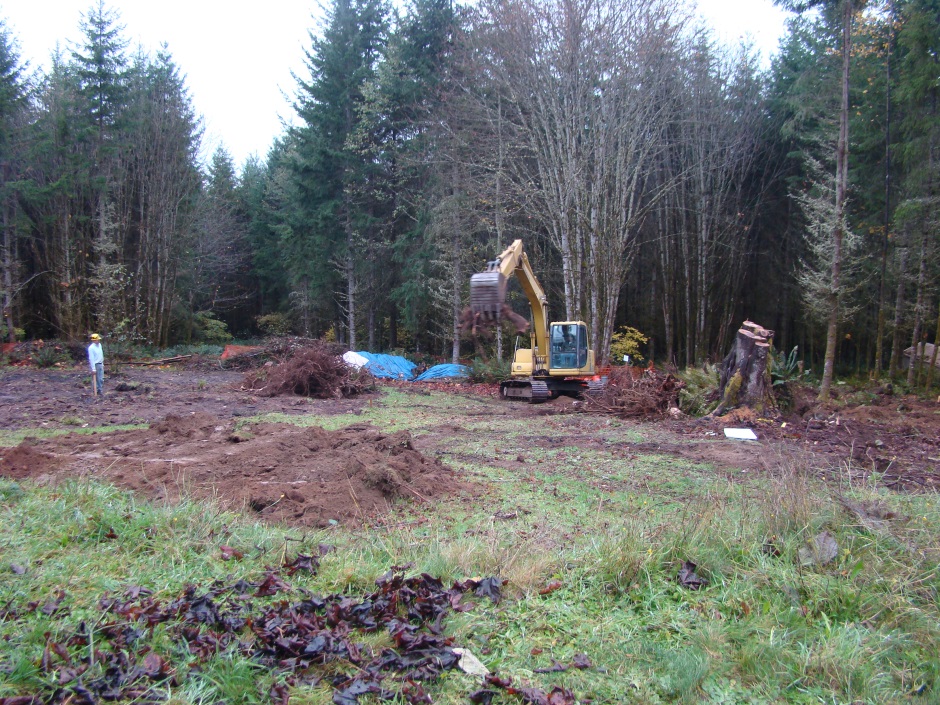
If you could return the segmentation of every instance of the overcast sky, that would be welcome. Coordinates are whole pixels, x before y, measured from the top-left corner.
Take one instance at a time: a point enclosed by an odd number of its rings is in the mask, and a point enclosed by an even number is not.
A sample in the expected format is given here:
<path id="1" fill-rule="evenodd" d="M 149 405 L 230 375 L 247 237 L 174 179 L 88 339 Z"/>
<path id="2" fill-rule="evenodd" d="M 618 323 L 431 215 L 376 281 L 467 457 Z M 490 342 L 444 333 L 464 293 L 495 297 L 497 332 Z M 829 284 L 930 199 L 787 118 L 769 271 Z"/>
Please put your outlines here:
<path id="1" fill-rule="evenodd" d="M 256 3 L 234 3 L 227 0 L 110 0 L 106 5 L 119 11 L 127 40 L 153 53 L 164 41 L 185 77 L 196 109 L 204 118 L 206 156 L 222 143 L 239 166 L 252 153 L 264 158 L 274 138 L 282 132 L 282 118 L 292 119 L 291 99 L 296 90 L 291 71 L 304 75 L 303 52 L 309 46 L 308 31 L 316 27 L 317 0 L 266 0 Z M 0 15 L 19 44 L 21 55 L 31 66 L 46 68 L 58 42 L 63 51 L 80 39 L 80 17 L 92 4 L 92 0 L 0 0 Z M 785 13 L 772 5 L 772 0 L 698 0 L 701 15 L 717 30 L 720 40 L 733 43 L 747 34 L 766 55 L 773 51 L 784 29 Z"/>

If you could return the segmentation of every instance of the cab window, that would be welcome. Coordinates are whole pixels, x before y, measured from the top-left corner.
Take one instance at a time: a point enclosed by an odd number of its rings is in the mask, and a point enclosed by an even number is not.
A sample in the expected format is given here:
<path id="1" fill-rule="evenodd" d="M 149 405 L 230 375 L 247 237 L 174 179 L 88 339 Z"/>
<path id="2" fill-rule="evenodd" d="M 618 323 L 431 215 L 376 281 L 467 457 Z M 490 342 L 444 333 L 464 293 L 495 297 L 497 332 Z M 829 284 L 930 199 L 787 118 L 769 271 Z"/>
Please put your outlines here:
<path id="1" fill-rule="evenodd" d="M 551 368 L 578 368 L 584 366 L 587 360 L 587 351 L 586 332 L 583 326 L 576 324 L 557 324 L 552 326 L 551 341 Z"/>

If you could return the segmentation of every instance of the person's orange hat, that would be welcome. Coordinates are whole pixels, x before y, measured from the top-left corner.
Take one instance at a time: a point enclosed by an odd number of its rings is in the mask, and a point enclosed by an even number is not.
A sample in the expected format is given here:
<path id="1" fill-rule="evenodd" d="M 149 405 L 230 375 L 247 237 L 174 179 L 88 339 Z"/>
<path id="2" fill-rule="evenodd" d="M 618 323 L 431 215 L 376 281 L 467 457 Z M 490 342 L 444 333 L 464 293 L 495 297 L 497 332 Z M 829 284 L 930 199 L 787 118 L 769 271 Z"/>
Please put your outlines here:
<path id="1" fill-rule="evenodd" d="M 92 333 L 90 337 L 91 341 L 98 341 L 102 340 L 100 335 L 96 333 Z"/>

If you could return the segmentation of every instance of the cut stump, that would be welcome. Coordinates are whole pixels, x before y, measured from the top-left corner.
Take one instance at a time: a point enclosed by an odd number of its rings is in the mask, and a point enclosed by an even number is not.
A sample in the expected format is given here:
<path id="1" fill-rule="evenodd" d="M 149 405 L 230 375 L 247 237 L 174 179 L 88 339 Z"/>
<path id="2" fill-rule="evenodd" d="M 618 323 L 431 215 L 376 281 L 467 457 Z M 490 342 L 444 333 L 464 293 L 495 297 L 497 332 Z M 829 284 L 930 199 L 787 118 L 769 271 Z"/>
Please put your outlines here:
<path id="1" fill-rule="evenodd" d="M 777 409 L 772 383 L 769 364 L 771 360 L 773 332 L 749 321 L 745 321 L 737 333 L 734 345 L 721 364 L 719 375 L 719 391 L 721 402 L 712 415 L 716 416 L 741 406 L 747 406 L 760 413 L 766 413 Z"/>

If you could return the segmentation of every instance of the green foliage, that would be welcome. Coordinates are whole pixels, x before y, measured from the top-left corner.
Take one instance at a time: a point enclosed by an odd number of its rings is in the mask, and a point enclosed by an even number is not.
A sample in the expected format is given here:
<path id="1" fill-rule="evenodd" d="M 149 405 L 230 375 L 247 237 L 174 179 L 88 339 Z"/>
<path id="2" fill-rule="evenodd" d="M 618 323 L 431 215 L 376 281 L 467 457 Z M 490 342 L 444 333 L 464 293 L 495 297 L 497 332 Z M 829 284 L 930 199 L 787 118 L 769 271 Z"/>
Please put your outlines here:
<path id="1" fill-rule="evenodd" d="M 193 315 L 193 338 L 198 341 L 209 344 L 224 344 L 230 342 L 233 338 L 227 327 L 226 323 L 217 319 L 212 311 L 202 311 Z"/>
<path id="2" fill-rule="evenodd" d="M 271 313 L 256 317 L 255 321 L 259 329 L 265 334 L 280 337 L 286 336 L 290 334 L 292 329 L 292 323 L 289 315 L 282 313 Z"/>
<path id="3" fill-rule="evenodd" d="M 804 381 L 809 377 L 810 370 L 803 371 L 803 362 L 798 356 L 798 346 L 794 346 L 788 355 L 785 355 L 782 350 L 775 352 L 771 360 L 771 376 L 774 386 L 784 385 L 791 382 Z"/>
<path id="4" fill-rule="evenodd" d="M 31 362 L 41 368 L 49 368 L 66 363 L 70 361 L 68 354 L 57 345 L 53 344 L 44 344 L 36 348 L 30 355 Z"/>
<path id="5" fill-rule="evenodd" d="M 13 331 L 14 335 L 14 341 L 19 342 L 25 340 L 26 334 L 25 328 L 14 327 Z M 9 337 L 8 334 L 9 332 L 6 326 L 2 323 L 0 323 L 0 343 L 8 342 Z"/>
<path id="6" fill-rule="evenodd" d="M 484 360 L 476 357 L 469 366 L 468 380 L 475 383 L 495 383 L 509 378 L 511 371 L 511 361 L 500 361 L 495 359 L 489 360 Z"/>
<path id="7" fill-rule="evenodd" d="M 613 364 L 623 364 L 623 359 L 625 355 L 629 356 L 631 363 L 639 363 L 644 361 L 644 358 L 640 352 L 640 347 L 648 342 L 648 338 L 635 328 L 624 325 L 619 328 L 613 335 L 611 339 L 610 354 L 610 358 Z"/>
<path id="8" fill-rule="evenodd" d="M 126 318 L 116 324 L 107 334 L 107 343 L 106 356 L 120 360 L 128 360 L 133 359 L 137 350 L 146 343 L 146 337 L 135 329 L 130 319 Z"/>
<path id="9" fill-rule="evenodd" d="M 151 350 L 148 356 L 152 358 L 167 358 L 185 355 L 198 355 L 208 357 L 217 357 L 223 353 L 223 346 L 218 344 L 206 343 L 199 343 L 197 344 L 182 344 L 160 349 Z"/>
<path id="10" fill-rule="evenodd" d="M 718 387 L 719 381 L 718 366 L 710 364 L 706 364 L 700 368 L 692 367 L 677 372 L 677 376 L 684 381 L 686 386 L 679 393 L 679 407 L 684 413 L 694 416 L 702 416 L 714 410 L 718 404 Z"/>

